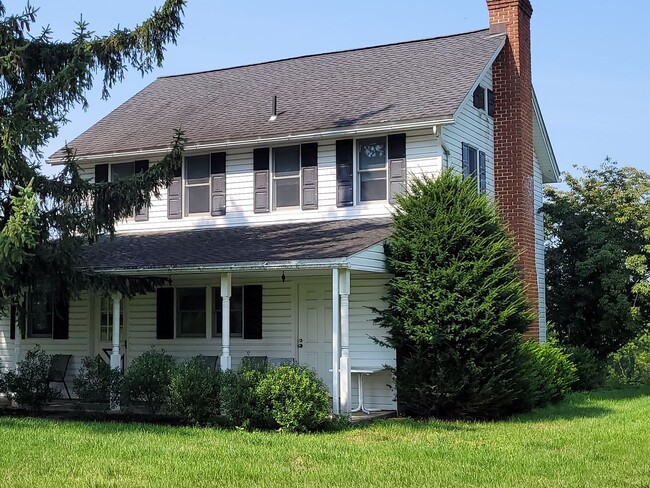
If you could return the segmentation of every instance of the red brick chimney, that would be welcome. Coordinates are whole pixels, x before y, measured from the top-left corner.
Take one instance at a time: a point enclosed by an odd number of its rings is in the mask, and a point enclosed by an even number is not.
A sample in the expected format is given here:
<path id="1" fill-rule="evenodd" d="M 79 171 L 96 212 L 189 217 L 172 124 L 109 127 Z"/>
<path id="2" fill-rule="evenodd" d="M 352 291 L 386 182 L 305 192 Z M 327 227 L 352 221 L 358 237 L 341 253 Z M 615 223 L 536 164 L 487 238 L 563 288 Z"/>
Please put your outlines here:
<path id="1" fill-rule="evenodd" d="M 533 311 L 537 314 L 539 300 L 536 269 L 533 182 L 533 139 L 532 124 L 533 112 L 530 35 L 530 21 L 533 9 L 529 0 L 487 0 L 490 20 L 490 30 L 494 33 L 505 32 L 507 36 L 506 44 L 493 65 L 494 117 L 494 169 L 496 200 L 506 224 L 515 237 L 517 249 L 520 254 L 519 262 L 527 288 L 527 297 Z M 536 318 L 525 335 L 539 340 L 539 323 Z"/>

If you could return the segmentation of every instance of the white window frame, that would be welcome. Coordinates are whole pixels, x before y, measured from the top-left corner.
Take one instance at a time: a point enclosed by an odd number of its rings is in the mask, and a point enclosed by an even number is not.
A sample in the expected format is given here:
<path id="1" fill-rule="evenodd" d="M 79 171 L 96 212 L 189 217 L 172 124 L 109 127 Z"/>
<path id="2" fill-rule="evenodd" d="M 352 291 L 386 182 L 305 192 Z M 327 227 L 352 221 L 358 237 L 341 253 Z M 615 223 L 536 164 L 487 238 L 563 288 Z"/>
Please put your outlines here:
<path id="1" fill-rule="evenodd" d="M 182 195 L 183 211 L 184 216 L 201 216 L 210 215 L 211 183 L 211 165 L 210 154 L 194 154 L 192 155 L 186 155 L 183 159 Z M 189 202 L 190 194 L 189 188 L 208 187 L 207 211 L 201 212 L 190 212 L 190 206 Z M 208 174 L 204 181 L 204 179 L 192 179 L 188 178 L 189 166 L 187 159 L 202 156 L 207 156 L 208 160 Z M 192 181 L 201 181 L 201 183 L 189 183 Z"/>
<path id="2" fill-rule="evenodd" d="M 99 298 L 97 310 L 97 342 L 102 343 L 112 343 L 112 325 L 113 305 L 113 301 L 111 297 L 101 296 Z M 120 301 L 120 339 L 123 343 L 126 338 L 124 334 L 125 330 L 127 313 L 125 308 L 126 304 L 126 300 L 122 299 Z M 105 314 L 107 318 L 107 339 L 102 339 L 102 317 Z M 103 305 L 107 304 L 107 309 L 103 311 Z"/>
<path id="3" fill-rule="evenodd" d="M 210 314 L 210 287 L 200 286 L 194 286 L 189 285 L 185 286 L 174 287 L 174 338 L 191 339 L 203 339 L 207 337 L 207 326 Z M 200 289 L 204 290 L 205 306 L 204 305 L 205 319 L 205 324 L 202 336 L 196 333 L 197 334 L 182 334 L 181 331 L 179 303 L 178 294 L 178 290 L 182 290 L 185 289 Z"/>
<path id="4" fill-rule="evenodd" d="M 126 161 L 122 162 L 118 162 L 109 164 L 109 182 L 115 182 L 113 181 L 114 173 L 114 168 L 115 166 L 126 165 L 130 165 L 132 169 L 130 176 L 133 176 L 135 173 L 135 161 Z"/>
<path id="5" fill-rule="evenodd" d="M 353 165 L 354 169 L 353 174 L 353 184 L 356 192 L 356 196 L 354 199 L 355 205 L 365 205 L 382 204 L 388 202 L 389 194 L 388 169 L 388 135 L 359 138 L 353 139 L 354 146 L 353 157 Z M 386 195 L 385 199 L 369 200 L 362 200 L 361 183 L 361 178 L 360 173 L 371 172 L 378 172 L 383 170 L 378 168 L 367 170 L 360 170 L 360 159 L 359 155 L 360 149 L 360 142 L 369 139 L 376 139 L 384 137 L 385 156 L 385 160 L 383 169 L 385 185 Z"/>
<path id="6" fill-rule="evenodd" d="M 279 211 L 296 210 L 302 208 L 302 161 L 301 144 L 290 144 L 292 145 L 271 146 L 269 149 L 269 165 L 271 175 L 270 188 L 270 198 L 272 203 L 271 208 L 274 211 Z M 276 148 L 278 149 L 298 146 L 298 174 L 290 176 L 276 176 L 274 152 Z M 277 207 L 276 202 L 276 193 L 275 181 L 280 180 L 297 179 L 298 179 L 298 205 L 294 206 L 287 206 Z"/>

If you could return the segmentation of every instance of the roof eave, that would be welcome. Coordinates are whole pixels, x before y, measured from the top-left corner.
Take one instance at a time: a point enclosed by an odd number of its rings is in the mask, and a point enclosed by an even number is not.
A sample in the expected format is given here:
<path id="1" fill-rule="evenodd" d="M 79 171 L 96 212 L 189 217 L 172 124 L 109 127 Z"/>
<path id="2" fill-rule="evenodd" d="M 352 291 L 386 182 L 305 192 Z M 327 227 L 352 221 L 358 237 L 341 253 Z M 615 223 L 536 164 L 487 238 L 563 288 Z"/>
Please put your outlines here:
<path id="1" fill-rule="evenodd" d="M 189 144 L 185 146 L 185 151 L 210 151 L 251 146 L 268 145 L 287 142 L 297 142 L 311 140 L 333 139 L 337 138 L 386 132 L 413 130 L 454 123 L 454 118 L 449 116 L 401 121 L 396 121 L 370 125 L 340 128 L 333 128 L 274 136 L 245 139 L 229 140 L 211 143 L 195 144 Z M 76 156 L 76 162 L 88 162 L 108 160 L 120 158 L 154 158 L 158 156 L 163 156 L 172 148 L 167 147 L 142 150 Z M 49 164 L 54 165 L 64 164 L 66 160 L 62 157 L 50 157 L 46 160 Z"/>
<path id="2" fill-rule="evenodd" d="M 533 90 L 533 134 L 534 148 L 542 173 L 543 183 L 556 183 L 560 181 L 560 171 L 542 115 L 541 111 L 534 89 Z"/>

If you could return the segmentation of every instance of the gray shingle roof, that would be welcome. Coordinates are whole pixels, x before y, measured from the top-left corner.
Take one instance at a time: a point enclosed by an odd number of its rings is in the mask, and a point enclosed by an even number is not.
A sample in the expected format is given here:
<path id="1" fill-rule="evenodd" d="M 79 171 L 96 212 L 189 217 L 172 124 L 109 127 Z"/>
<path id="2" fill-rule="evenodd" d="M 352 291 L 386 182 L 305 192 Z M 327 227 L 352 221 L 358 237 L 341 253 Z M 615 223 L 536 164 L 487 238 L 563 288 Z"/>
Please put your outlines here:
<path id="1" fill-rule="evenodd" d="M 86 261 L 89 268 L 96 270 L 122 269 L 177 269 L 215 266 L 240 263 L 275 263 L 294 260 L 316 260 L 342 258 L 348 257 L 387 238 L 390 233 L 390 219 L 358 219 L 335 221 L 300 223 L 169 232 L 134 235 L 119 235 L 111 239 L 105 237 L 86 249 Z"/>
<path id="2" fill-rule="evenodd" d="M 174 129 L 183 128 L 191 144 L 205 144 L 372 124 L 452 116 L 502 42 L 504 36 L 489 36 L 488 29 L 457 35 L 283 60 L 220 70 L 159 78 L 68 144 L 82 156 L 167 148 L 172 140 Z M 268 122 L 272 95 L 277 95 L 279 118 L 274 122 Z M 62 157 L 62 151 L 57 151 L 51 158 Z"/>

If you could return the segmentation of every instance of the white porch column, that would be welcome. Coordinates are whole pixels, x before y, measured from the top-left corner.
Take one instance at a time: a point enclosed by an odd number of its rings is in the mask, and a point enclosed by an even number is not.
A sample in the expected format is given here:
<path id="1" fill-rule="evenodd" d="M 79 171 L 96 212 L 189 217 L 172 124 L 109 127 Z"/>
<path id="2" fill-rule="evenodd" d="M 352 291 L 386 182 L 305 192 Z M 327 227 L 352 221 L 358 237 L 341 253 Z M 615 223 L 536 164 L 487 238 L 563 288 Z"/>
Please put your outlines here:
<path id="1" fill-rule="evenodd" d="M 112 342 L 112 351 L 110 359 L 110 365 L 112 369 L 121 369 L 120 333 L 120 314 L 122 293 L 118 292 L 114 292 L 111 296 L 113 304 Z"/>
<path id="2" fill-rule="evenodd" d="M 23 332 L 20 327 L 18 323 L 21 321 L 16 320 L 15 334 L 14 345 L 14 370 L 17 371 L 18 369 L 18 363 L 20 359 L 22 352 L 22 336 Z M 23 323 L 27 323 L 24 320 Z"/>
<path id="3" fill-rule="evenodd" d="M 334 414 L 337 415 L 340 413 L 339 388 L 339 358 L 340 354 L 339 347 L 339 323 L 340 319 L 339 304 L 339 268 L 333 268 L 332 271 L 332 354 L 333 361 L 332 366 L 333 375 L 332 380 L 332 409 Z"/>
<path id="4" fill-rule="evenodd" d="M 351 371 L 349 357 L 349 305 L 350 283 L 350 273 L 348 269 L 339 269 L 339 276 L 340 312 L 340 344 L 341 348 L 340 369 L 340 394 L 341 414 L 349 415 L 350 411 L 351 389 Z"/>
<path id="5" fill-rule="evenodd" d="M 222 299 L 222 349 L 220 361 L 221 369 L 225 371 L 231 369 L 230 342 L 230 302 L 232 283 L 232 277 L 231 273 L 221 273 L 221 284 L 220 291 Z"/>

